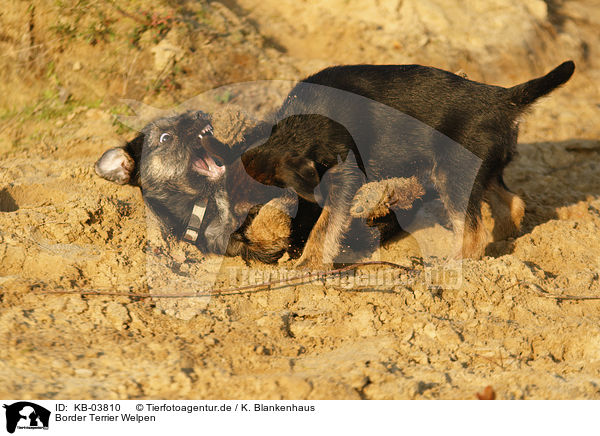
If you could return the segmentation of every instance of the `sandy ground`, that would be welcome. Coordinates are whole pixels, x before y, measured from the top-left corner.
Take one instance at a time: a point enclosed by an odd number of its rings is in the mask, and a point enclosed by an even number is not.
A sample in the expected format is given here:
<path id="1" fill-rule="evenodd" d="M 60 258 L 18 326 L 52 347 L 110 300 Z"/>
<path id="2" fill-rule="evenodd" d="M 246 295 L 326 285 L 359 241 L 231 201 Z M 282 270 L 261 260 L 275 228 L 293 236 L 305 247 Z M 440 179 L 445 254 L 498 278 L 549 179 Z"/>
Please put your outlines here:
<path id="1" fill-rule="evenodd" d="M 72 8 L 58 12 L 54 2 L 37 2 L 32 11 L 15 1 L 0 18 L 3 81 L 0 150 L 0 342 L 4 351 L 0 364 L 0 396 L 4 398 L 96 398 L 431 399 L 471 399 L 490 384 L 500 399 L 600 399 L 600 300 L 556 300 L 543 294 L 600 296 L 600 165 L 598 67 L 594 62 L 600 9 L 594 2 L 506 2 L 506 13 L 522 26 L 521 33 L 508 31 L 495 5 L 463 15 L 432 0 L 425 12 L 417 2 L 331 2 L 326 9 L 312 2 L 241 0 L 237 3 L 185 3 L 175 10 L 164 2 L 155 9 L 163 18 L 172 13 L 178 20 L 162 35 L 160 23 L 148 21 L 136 48 L 129 40 L 144 20 L 138 12 L 86 2 L 86 14 L 79 14 L 83 3 L 67 2 Z M 370 257 L 404 264 L 408 269 L 391 285 L 382 268 L 363 268 L 358 282 L 314 282 L 237 295 L 187 299 L 139 299 L 117 296 L 43 295 L 52 290 L 111 290 L 136 293 L 168 293 L 261 282 L 290 271 L 289 261 L 272 267 L 205 255 L 181 243 L 160 241 L 151 217 L 147 217 L 138 188 L 110 184 L 94 175 L 93 164 L 102 152 L 135 134 L 115 121 L 114 115 L 129 113 L 119 98 L 128 98 L 165 108 L 227 83 L 267 79 L 296 79 L 327 64 L 356 62 L 423 63 L 466 72 L 471 78 L 509 86 L 545 72 L 566 58 L 574 58 L 579 68 L 569 84 L 542 101 L 524 118 L 518 156 L 506 172 L 507 184 L 526 200 L 527 208 L 521 235 L 489 245 L 485 259 L 463 262 L 458 287 L 442 276 L 436 289 L 426 285 L 431 269 L 423 263 L 413 235 L 387 244 Z M 267 90 L 248 87 L 232 94 L 221 88 L 210 96 L 216 108 L 231 101 L 263 115 L 276 106 L 286 91 L 284 84 Z M 445 243 L 449 229 L 438 225 L 419 230 L 421 236 Z M 368 280 L 380 271 L 384 282 Z"/>

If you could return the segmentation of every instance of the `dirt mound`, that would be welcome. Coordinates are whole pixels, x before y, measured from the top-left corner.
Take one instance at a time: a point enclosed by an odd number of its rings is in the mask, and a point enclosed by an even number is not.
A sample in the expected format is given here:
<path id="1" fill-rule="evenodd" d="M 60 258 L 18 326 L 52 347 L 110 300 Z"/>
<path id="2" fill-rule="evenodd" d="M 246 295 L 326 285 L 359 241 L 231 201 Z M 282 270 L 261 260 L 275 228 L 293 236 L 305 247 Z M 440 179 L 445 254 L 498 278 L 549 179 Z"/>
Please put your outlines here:
<path id="1" fill-rule="evenodd" d="M 62 1 L 40 0 L 28 9 L 17 3 L 6 5 L 0 18 L 0 66 L 4 76 L 0 89 L 0 193 L 0 339 L 6 356 L 0 364 L 0 396 L 7 398 L 370 398 L 470 398 L 490 384 L 500 398 L 600 398 L 600 302 L 550 298 L 547 293 L 576 296 L 600 295 L 600 161 L 597 48 L 600 11 L 587 1 L 496 1 L 469 6 L 439 1 L 370 2 L 361 0 L 298 4 L 292 1 L 186 2 L 140 2 L 136 12 L 125 2 Z M 523 232 L 515 239 L 491 244 L 484 260 L 463 262 L 457 275 L 423 262 L 417 241 L 421 237 L 445 247 L 452 238 L 448 227 L 439 223 L 383 246 L 371 258 L 401 263 L 406 269 L 371 267 L 349 274 L 251 293 L 186 299 L 138 299 L 119 296 L 43 295 L 52 290 L 106 290 L 157 294 L 252 284 L 289 277 L 293 272 L 287 259 L 275 267 L 204 255 L 186 244 L 162 240 L 151 217 L 146 215 L 138 188 L 110 184 L 94 175 L 93 164 L 101 153 L 136 134 L 115 120 L 116 115 L 143 119 L 119 99 L 126 98 L 164 109 L 194 106 L 213 112 L 233 104 L 255 117 L 267 116 L 279 103 L 293 82 L 243 86 L 225 85 L 265 79 L 295 79 L 335 62 L 423 63 L 466 72 L 470 78 L 509 86 L 542 73 L 568 58 L 574 58 L 578 68 L 572 81 L 537 105 L 524 119 L 519 154 L 506 173 L 507 184 L 527 201 Z"/>

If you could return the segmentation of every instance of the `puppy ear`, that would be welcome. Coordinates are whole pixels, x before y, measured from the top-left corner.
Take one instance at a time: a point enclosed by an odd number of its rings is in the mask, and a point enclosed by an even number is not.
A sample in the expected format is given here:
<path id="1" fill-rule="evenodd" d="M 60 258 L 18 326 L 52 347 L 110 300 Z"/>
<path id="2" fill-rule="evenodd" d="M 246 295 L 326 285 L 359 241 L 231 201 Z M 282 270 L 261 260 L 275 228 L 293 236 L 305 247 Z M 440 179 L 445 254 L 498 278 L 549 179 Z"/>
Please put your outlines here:
<path id="1" fill-rule="evenodd" d="M 298 195 L 310 201 L 314 199 L 314 191 L 320 182 L 320 176 L 315 165 L 314 161 L 304 157 L 299 156 L 297 157 L 290 157 L 283 160 L 285 166 L 284 167 L 280 177 L 281 177 L 283 187 L 290 187 L 294 189 Z"/>
<path id="2" fill-rule="evenodd" d="M 106 151 L 95 164 L 95 171 L 100 177 L 118 184 L 125 184 L 138 185 L 138 170 L 141 157 L 144 139 L 144 134 L 141 133 L 122 147 L 113 148 Z"/>
<path id="3" fill-rule="evenodd" d="M 131 182 L 135 166 L 133 158 L 126 152 L 124 146 L 110 149 L 104 153 L 101 157 L 95 164 L 95 172 L 101 177 L 118 184 L 126 184 Z"/>

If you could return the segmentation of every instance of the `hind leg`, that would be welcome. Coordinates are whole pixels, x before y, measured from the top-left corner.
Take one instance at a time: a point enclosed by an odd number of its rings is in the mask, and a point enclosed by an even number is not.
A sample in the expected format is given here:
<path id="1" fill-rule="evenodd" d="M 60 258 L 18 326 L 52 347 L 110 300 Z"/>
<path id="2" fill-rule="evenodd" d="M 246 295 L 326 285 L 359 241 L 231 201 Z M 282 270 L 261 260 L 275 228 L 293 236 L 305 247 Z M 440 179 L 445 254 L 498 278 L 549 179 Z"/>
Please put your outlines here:
<path id="1" fill-rule="evenodd" d="M 464 227 L 462 248 L 460 257 L 478 259 L 484 256 L 486 246 L 491 242 L 491 236 L 483 224 L 480 213 L 478 215 L 474 216 L 467 215 L 467 219 Z"/>
<path id="2" fill-rule="evenodd" d="M 495 241 L 504 240 L 519 233 L 525 210 L 525 204 L 520 197 L 508 190 L 500 176 L 491 183 L 485 194 L 485 200 L 489 203 L 494 221 L 494 226 L 492 232 L 493 237 Z"/>
<path id="3" fill-rule="evenodd" d="M 470 258 L 481 258 L 484 254 L 486 245 L 491 241 L 491 236 L 483 224 L 481 213 L 482 192 L 481 185 L 482 174 L 478 174 L 473 187 L 467 187 L 460 183 L 462 174 L 435 166 L 432 172 L 432 179 L 450 219 L 457 244 L 455 257 Z"/>

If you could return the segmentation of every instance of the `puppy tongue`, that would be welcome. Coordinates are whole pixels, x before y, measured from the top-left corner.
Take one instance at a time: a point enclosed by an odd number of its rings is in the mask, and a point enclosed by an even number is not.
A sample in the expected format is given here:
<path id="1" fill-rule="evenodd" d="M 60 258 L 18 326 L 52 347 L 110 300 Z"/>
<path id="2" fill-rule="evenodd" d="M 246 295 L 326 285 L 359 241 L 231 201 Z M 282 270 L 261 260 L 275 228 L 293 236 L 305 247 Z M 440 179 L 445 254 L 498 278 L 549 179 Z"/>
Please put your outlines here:
<path id="1" fill-rule="evenodd" d="M 202 175 L 206 176 L 210 179 L 217 179 L 223 175 L 225 171 L 225 167 L 217 165 L 213 159 L 209 155 L 203 158 L 199 158 L 192 163 L 193 170 Z"/>
<path id="2" fill-rule="evenodd" d="M 205 160 L 201 158 L 199 158 L 193 162 L 194 169 L 198 170 L 209 171 L 209 167 Z"/>

